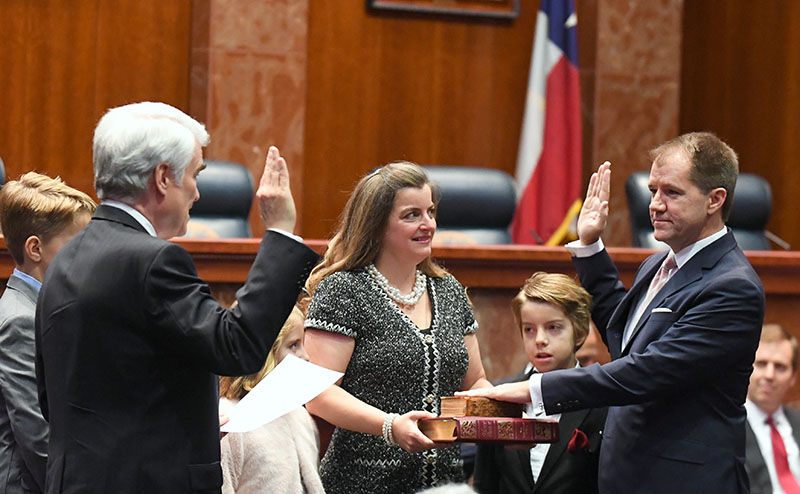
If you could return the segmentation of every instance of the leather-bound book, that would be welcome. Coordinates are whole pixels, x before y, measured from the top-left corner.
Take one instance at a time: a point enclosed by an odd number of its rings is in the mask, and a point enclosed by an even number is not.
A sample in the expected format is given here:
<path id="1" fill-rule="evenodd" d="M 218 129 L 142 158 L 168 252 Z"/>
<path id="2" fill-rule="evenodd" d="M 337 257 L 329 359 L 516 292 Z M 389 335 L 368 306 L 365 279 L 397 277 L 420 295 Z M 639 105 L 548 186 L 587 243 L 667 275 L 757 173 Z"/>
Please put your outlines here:
<path id="1" fill-rule="evenodd" d="M 440 417 L 461 417 L 465 416 L 484 417 L 512 417 L 521 418 L 523 413 L 524 404 L 502 401 L 484 397 L 447 396 L 441 398 L 441 410 Z"/>
<path id="2" fill-rule="evenodd" d="M 559 425 L 558 421 L 525 418 L 489 417 L 470 417 L 428 418 L 418 420 L 418 426 L 425 435 L 436 442 L 474 442 L 478 443 L 489 442 L 514 443 L 551 443 L 559 440 Z"/>

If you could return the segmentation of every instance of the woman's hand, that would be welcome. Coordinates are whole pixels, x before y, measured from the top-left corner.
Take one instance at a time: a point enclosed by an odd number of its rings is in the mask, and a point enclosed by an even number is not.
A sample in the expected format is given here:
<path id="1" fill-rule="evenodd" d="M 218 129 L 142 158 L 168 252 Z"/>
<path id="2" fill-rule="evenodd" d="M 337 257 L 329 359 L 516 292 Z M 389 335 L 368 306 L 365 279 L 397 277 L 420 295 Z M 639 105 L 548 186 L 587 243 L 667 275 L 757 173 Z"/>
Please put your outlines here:
<path id="1" fill-rule="evenodd" d="M 395 417 L 392 424 L 392 435 L 396 443 L 405 450 L 411 453 L 415 453 L 441 446 L 432 441 L 420 431 L 417 425 L 417 421 L 422 418 L 435 418 L 437 415 L 422 411 L 412 411 L 405 414 Z"/>

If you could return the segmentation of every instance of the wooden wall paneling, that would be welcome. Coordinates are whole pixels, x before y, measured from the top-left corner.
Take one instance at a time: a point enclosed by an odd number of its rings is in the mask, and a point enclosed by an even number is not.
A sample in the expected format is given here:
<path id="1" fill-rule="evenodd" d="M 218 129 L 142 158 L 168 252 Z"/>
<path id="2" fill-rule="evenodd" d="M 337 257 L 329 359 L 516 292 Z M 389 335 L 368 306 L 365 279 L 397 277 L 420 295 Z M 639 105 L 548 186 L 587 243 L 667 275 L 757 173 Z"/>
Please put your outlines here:
<path id="1" fill-rule="evenodd" d="M 709 0 L 701 2 L 684 2 L 684 43 L 682 55 L 681 132 L 708 130 L 715 132 L 739 153 L 741 171 L 759 174 L 769 181 L 773 191 L 773 212 L 768 228 L 792 244 L 795 249 L 800 248 L 800 225 L 796 217 L 795 195 L 800 179 L 800 169 L 797 165 L 800 152 L 800 73 L 800 39 L 796 27 L 800 19 L 800 2 L 768 2 L 758 8 L 753 8 L 753 3 L 745 0 Z"/>
<path id="2" fill-rule="evenodd" d="M 206 158 L 240 162 L 248 168 L 256 181 L 261 177 L 268 145 L 277 145 L 289 165 L 291 182 L 298 212 L 302 214 L 304 199 L 303 179 L 305 166 L 303 156 L 305 116 L 308 1 L 304 0 L 193 0 L 192 5 L 192 27 L 191 108 L 206 124 L 213 138 L 205 153 Z M 250 222 L 254 236 L 261 236 L 265 230 L 256 206 L 251 209 Z M 297 222 L 297 230 L 302 233 L 301 221 Z"/>
<path id="3" fill-rule="evenodd" d="M 367 68 L 375 70 L 370 54 L 378 45 L 377 33 L 367 34 L 354 2 L 345 3 L 316 1 L 309 6 L 309 26 L 307 80 L 306 121 L 304 151 L 307 172 L 304 178 L 303 236 L 314 238 L 328 238 L 332 233 L 335 220 L 346 200 L 347 194 L 359 176 L 371 166 L 367 157 L 375 156 L 378 144 L 375 139 L 368 139 L 365 134 L 373 132 L 382 116 L 376 111 L 364 111 L 377 106 L 377 81 L 369 80 Z"/>
<path id="4" fill-rule="evenodd" d="M 99 3 L 97 28 L 98 46 L 96 57 L 97 90 L 96 95 L 96 109 L 99 118 L 108 108 L 141 101 L 159 101 L 173 105 L 185 111 L 189 110 L 189 85 L 192 15 L 191 2 L 187 0 L 169 2 L 130 0 L 106 0 Z"/>
<path id="5" fill-rule="evenodd" d="M 3 156 L 11 179 L 31 170 L 63 177 L 69 184 L 88 192 L 93 192 L 91 174 L 80 170 L 87 163 L 91 166 L 91 137 L 94 115 L 94 62 L 92 57 L 96 47 L 96 11 L 94 5 L 88 2 L 69 3 L 52 0 L 43 2 L 4 1 L 0 9 L 0 18 L 9 19 L 14 26 L 9 48 L 1 50 L 12 59 L 8 67 L 3 63 L 3 70 L 13 82 L 2 86 L 4 121 L 0 130 L 0 149 L 10 149 L 8 156 Z"/>
<path id="6" fill-rule="evenodd" d="M 210 70 L 210 30 L 211 0 L 192 0 L 191 21 L 191 39 L 189 105 L 190 114 L 200 121 L 206 123 L 209 115 L 209 97 L 210 83 L 209 78 Z"/>
<path id="7" fill-rule="evenodd" d="M 522 2 L 520 16 L 513 22 L 471 21 L 438 16 L 402 15 L 379 15 L 368 13 L 363 3 L 322 0 L 309 3 L 308 78 L 304 187 L 303 236 L 327 239 L 354 183 L 368 170 L 392 160 L 406 159 L 425 164 L 450 164 L 494 167 L 514 173 L 537 2 Z"/>
<path id="8" fill-rule="evenodd" d="M 130 103 L 145 101 L 164 102 L 189 113 L 189 88 L 192 19 L 190 0 L 163 2 L 152 0 L 105 0 L 98 3 L 97 38 L 97 49 L 94 57 L 96 84 L 91 126 L 84 135 L 88 140 L 90 159 L 80 164 L 84 173 L 92 179 L 91 144 L 94 126 L 108 109 Z"/>
<path id="9" fill-rule="evenodd" d="M 612 162 L 611 190 L 608 225 L 602 238 L 607 246 L 631 246 L 630 222 L 624 190 L 624 182 L 631 173 L 650 169 L 649 150 L 677 135 L 679 118 L 682 0 L 632 0 L 623 2 L 615 0 L 598 0 L 596 30 L 596 68 L 594 81 L 592 169 L 607 160 Z"/>
<path id="10" fill-rule="evenodd" d="M 0 156 L 4 161 L 7 174 L 11 177 L 16 177 L 23 168 L 26 158 L 25 154 L 24 129 L 26 112 L 24 95 L 27 82 L 24 77 L 27 57 L 26 46 L 28 39 L 28 22 L 31 3 L 24 1 L 0 3 L 0 39 L 0 68 L 0 110 L 2 114 L 0 121 Z"/>
<path id="11" fill-rule="evenodd" d="M 597 0 L 576 0 L 576 7 L 578 18 L 578 40 L 579 78 L 581 98 L 583 184 L 588 185 L 589 178 L 598 165 L 594 152 L 595 84 L 597 49 Z"/>
<path id="12" fill-rule="evenodd" d="M 3 68 L 0 83 L 0 107 L 5 112 L 0 122 L 0 154 L 5 160 L 9 177 L 14 178 L 27 171 L 34 170 L 54 176 L 59 175 L 69 184 L 90 194 L 94 194 L 91 152 L 93 130 L 98 119 L 109 107 L 129 102 L 145 100 L 164 101 L 188 111 L 189 73 L 190 1 L 168 2 L 149 1 L 63 2 L 55 0 L 32 2 L 12 0 L 0 3 L 0 18 L 4 27 L 0 63 Z"/>
<path id="13" fill-rule="evenodd" d="M 780 146 L 781 158 L 779 163 L 762 163 L 759 168 L 771 169 L 777 167 L 781 171 L 770 173 L 776 179 L 770 181 L 774 192 L 772 219 L 770 228 L 790 242 L 794 250 L 800 250 L 800 222 L 797 217 L 797 198 L 800 185 L 800 126 L 800 31 L 796 27 L 800 19 L 800 2 L 789 2 L 787 17 L 792 28 L 788 28 L 786 43 L 787 51 L 781 59 L 781 64 L 784 68 L 783 79 L 786 83 L 780 126 L 776 129 L 782 137 Z"/>

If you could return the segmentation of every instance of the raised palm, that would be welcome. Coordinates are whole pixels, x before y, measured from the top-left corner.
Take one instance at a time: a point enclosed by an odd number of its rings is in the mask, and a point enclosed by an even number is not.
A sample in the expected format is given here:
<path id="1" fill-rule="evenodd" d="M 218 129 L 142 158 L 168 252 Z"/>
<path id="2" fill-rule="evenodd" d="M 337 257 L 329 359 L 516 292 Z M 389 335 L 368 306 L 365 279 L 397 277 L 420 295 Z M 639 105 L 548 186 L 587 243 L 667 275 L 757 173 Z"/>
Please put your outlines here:
<path id="1" fill-rule="evenodd" d="M 277 228 L 292 233 L 296 222 L 296 209 L 290 187 L 290 182 L 287 164 L 276 146 L 270 146 L 267 154 L 265 166 L 256 195 L 262 219 L 266 228 Z"/>
<path id="2" fill-rule="evenodd" d="M 597 241 L 606 227 L 608 215 L 608 205 L 610 190 L 611 164 L 606 160 L 591 177 L 584 202 L 579 216 L 577 225 L 578 235 L 582 244 L 588 245 Z"/>

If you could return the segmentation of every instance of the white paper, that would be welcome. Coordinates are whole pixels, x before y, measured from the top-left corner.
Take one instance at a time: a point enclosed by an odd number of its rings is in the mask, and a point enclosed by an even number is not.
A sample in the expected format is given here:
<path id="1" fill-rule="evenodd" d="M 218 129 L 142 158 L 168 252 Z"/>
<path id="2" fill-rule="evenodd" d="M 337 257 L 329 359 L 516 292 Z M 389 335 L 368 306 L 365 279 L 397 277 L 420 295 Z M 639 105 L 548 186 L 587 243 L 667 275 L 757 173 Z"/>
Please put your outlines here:
<path id="1" fill-rule="evenodd" d="M 337 381 L 344 374 L 308 362 L 292 355 L 287 355 L 275 368 L 228 412 L 229 421 L 220 428 L 224 432 L 247 432 L 258 428 L 303 405 L 317 396 Z"/>

